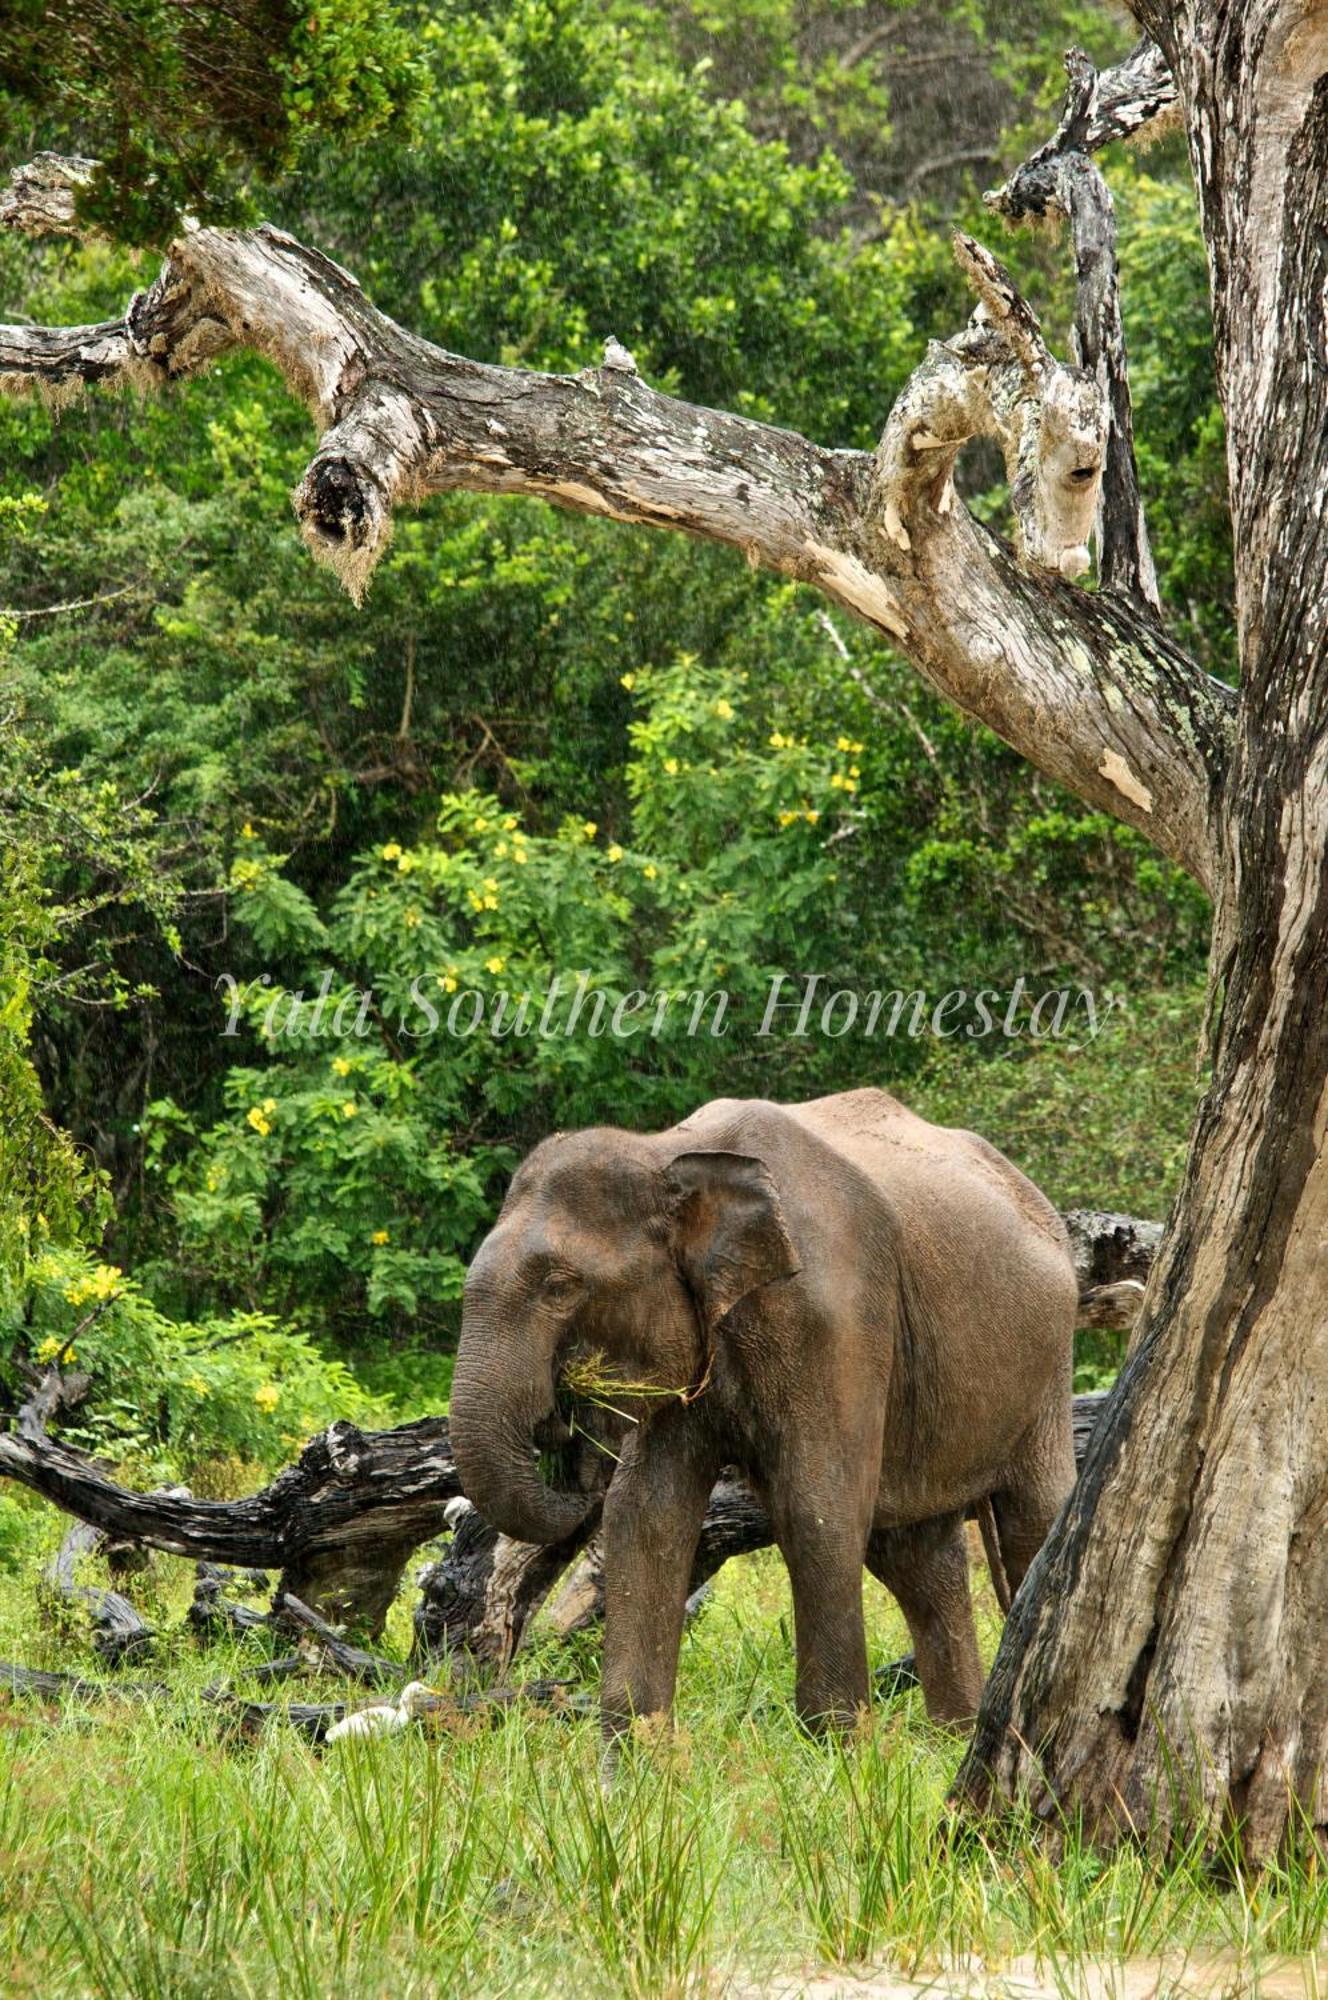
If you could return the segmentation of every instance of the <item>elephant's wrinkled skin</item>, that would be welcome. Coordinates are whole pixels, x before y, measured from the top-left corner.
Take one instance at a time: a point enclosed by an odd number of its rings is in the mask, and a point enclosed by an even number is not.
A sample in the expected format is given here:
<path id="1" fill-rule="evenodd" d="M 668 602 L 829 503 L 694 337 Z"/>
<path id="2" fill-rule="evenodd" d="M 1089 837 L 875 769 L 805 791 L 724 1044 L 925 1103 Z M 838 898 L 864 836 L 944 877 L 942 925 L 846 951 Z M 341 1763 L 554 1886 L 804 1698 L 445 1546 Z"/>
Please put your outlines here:
<path id="1" fill-rule="evenodd" d="M 860 1572 L 864 1563 L 895 1594 L 907 1618 L 929 1713 L 945 1720 L 972 1716 L 982 1689 L 963 1539 L 963 1509 L 991 1495 L 1009 1584 L 1016 1589 L 1075 1476 L 1071 1436 L 1071 1351 L 1077 1288 L 1062 1224 L 1040 1191 L 980 1137 L 927 1124 L 883 1091 L 864 1089 L 799 1105 L 721 1099 L 661 1135 L 601 1128 L 549 1138 L 525 1160 L 469 1272 L 451 1408 L 451 1436 L 465 1492 L 499 1529 L 524 1541 L 560 1541 L 586 1517 L 586 1495 L 548 1483 L 532 1451 L 567 1435 L 556 1409 L 556 1378 L 573 1355 L 609 1356 L 626 1388 L 610 1400 L 631 1418 L 604 1508 L 606 1599 L 603 1708 L 607 1732 L 671 1705 L 691 1558 L 713 1481 L 724 1464 L 743 1466 L 768 1506 L 791 1577 L 796 1624 L 798 1710 L 807 1720 L 848 1722 L 869 1697 Z M 687 1394 L 646 1396 L 644 1382 Z"/>

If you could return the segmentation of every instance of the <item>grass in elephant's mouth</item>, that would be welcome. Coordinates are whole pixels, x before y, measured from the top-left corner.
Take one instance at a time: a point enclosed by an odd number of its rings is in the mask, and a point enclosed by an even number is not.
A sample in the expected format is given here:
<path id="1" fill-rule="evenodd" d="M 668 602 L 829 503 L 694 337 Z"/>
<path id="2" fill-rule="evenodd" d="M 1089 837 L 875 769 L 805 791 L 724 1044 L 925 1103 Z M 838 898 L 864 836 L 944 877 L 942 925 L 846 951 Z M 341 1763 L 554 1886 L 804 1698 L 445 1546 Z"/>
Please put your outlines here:
<path id="1" fill-rule="evenodd" d="M 559 1410 L 572 1432 L 616 1465 L 621 1455 L 580 1421 L 577 1406 L 602 1411 L 627 1425 L 636 1426 L 640 1419 L 622 1406 L 625 1401 L 642 1399 L 687 1400 L 688 1387 L 674 1388 L 651 1380 L 627 1378 L 599 1351 L 574 1353 L 559 1367 L 557 1394 Z"/>
<path id="2" fill-rule="evenodd" d="M 637 1380 L 626 1377 L 600 1352 L 572 1354 L 560 1370 L 559 1380 L 570 1396 L 606 1410 L 630 1422 L 638 1421 L 616 1406 L 614 1400 L 645 1398 L 685 1400 L 689 1392 L 689 1385 L 675 1387 L 644 1379 Z"/>
<path id="3" fill-rule="evenodd" d="M 935 1994 L 968 1990 L 953 1967 L 1036 1962 L 1043 1988 L 1074 1996 L 1087 1967 L 1145 1953 L 1237 1953 L 1224 1992 L 1251 1991 L 1259 1962 L 1321 1947 L 1328 1924 L 1328 1879 L 1308 1844 L 1270 1877 L 1222 1888 L 1190 1856 L 1157 1873 L 1129 1852 L 1103 1862 L 1070 1835 L 1058 1863 L 1019 1825 L 964 1842 L 945 1838 L 944 1797 L 963 1745 L 928 1724 L 914 1693 L 880 1710 L 861 1738 L 841 1748 L 807 1740 L 791 1716 L 792 1654 L 788 1583 L 770 1551 L 727 1567 L 684 1641 L 674 1737 L 629 1751 L 614 1789 L 602 1792 L 594 1721 L 515 1709 L 493 1725 L 346 1743 L 322 1756 L 278 1726 L 247 1748 L 222 1743 L 199 1691 L 224 1671 L 243 1689 L 246 1655 L 167 1638 L 151 1673 L 172 1689 L 170 1705 L 105 1704 L 62 1712 L 0 1698 L 0 1993 L 49 2000 L 213 2000 L 213 1996 L 420 2000 L 475 1996 L 800 1994 L 815 1967 L 865 1961 L 930 1978 Z M 85 1635 L 41 1623 L 35 1593 L 44 1547 L 21 1572 L 0 1575 L 0 1658 L 94 1674 Z M 536 1639 L 525 1673 L 598 1674 L 598 1639 Z M 894 1605 L 868 1583 L 872 1656 L 890 1659 L 908 1643 Z M 166 1634 L 178 1624 L 191 1579 L 163 1558 L 154 1573 L 163 1600 L 149 1607 Z M 403 1657 L 409 1644 L 409 1605 L 402 1600 L 388 1638 Z M 981 1631 L 989 1652 L 998 1624 L 984 1588 Z"/>

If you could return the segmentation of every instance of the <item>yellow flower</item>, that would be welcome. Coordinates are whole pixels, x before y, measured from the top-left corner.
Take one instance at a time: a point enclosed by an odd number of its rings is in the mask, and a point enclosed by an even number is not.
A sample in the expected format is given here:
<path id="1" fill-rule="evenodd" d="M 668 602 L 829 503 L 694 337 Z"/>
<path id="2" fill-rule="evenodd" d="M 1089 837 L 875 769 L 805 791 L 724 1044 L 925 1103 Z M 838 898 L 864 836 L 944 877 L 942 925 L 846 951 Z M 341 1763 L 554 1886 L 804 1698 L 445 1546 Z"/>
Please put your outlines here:
<path id="1" fill-rule="evenodd" d="M 399 857 L 397 863 L 398 872 L 405 873 L 411 872 L 416 864 L 413 856 L 409 853 L 402 853 Z"/>
<path id="2" fill-rule="evenodd" d="M 482 906 L 485 910 L 494 911 L 499 907 L 499 898 L 495 895 L 492 894 L 484 896 Z"/>
<path id="3" fill-rule="evenodd" d="M 483 910 L 484 906 L 484 896 L 478 891 L 473 889 L 468 892 L 468 899 L 473 909 L 477 911 Z"/>
<path id="4" fill-rule="evenodd" d="M 809 824 L 815 825 L 819 820 L 820 815 L 819 811 L 813 809 L 806 812 L 805 816 Z"/>
<path id="5" fill-rule="evenodd" d="M 842 788 L 846 794 L 851 795 L 856 794 L 859 786 L 855 780 L 848 778 L 843 781 Z"/>
<path id="6" fill-rule="evenodd" d="M 438 977 L 438 983 L 443 990 L 449 993 L 457 992 L 458 982 L 453 973 L 449 972 Z"/>
<path id="7" fill-rule="evenodd" d="M 512 857 L 514 863 L 518 865 L 525 865 L 528 860 L 528 852 L 525 848 L 514 846 Z"/>
<path id="8" fill-rule="evenodd" d="M 636 677 L 633 672 L 627 672 L 620 676 L 620 685 L 629 692 L 635 687 Z"/>
<path id="9" fill-rule="evenodd" d="M 36 1351 L 36 1360 L 41 1363 L 48 1363 L 54 1361 L 61 1352 L 64 1344 L 57 1336 L 47 1336 L 40 1344 Z"/>
<path id="10" fill-rule="evenodd" d="M 781 828 L 786 828 L 795 822 L 800 816 L 798 812 L 791 810 L 780 811 L 778 821 Z"/>
<path id="11" fill-rule="evenodd" d="M 274 1384 L 269 1383 L 261 1386 L 254 1393 L 254 1401 L 264 1413 L 270 1415 L 277 1407 L 281 1399 L 281 1390 Z"/>
<path id="12" fill-rule="evenodd" d="M 508 851 L 508 847 L 506 842 L 500 842 L 495 846 L 494 853 L 495 858 L 499 860 L 506 858 Z"/>
<path id="13" fill-rule="evenodd" d="M 714 712 L 721 719 L 726 721 L 733 719 L 734 711 L 731 703 L 726 699 L 720 699 L 714 705 Z"/>
<path id="14" fill-rule="evenodd" d="M 791 740 L 781 732 L 775 730 L 768 739 L 769 746 L 776 749 L 780 749 L 790 746 Z"/>
<path id="15" fill-rule="evenodd" d="M 379 1229 L 372 1232 L 371 1241 L 373 1245 L 380 1246 L 388 1244 L 390 1240 L 389 1232 L 385 1229 Z"/>
<path id="16" fill-rule="evenodd" d="M 499 887 L 498 880 L 491 876 L 484 879 L 484 889 L 489 894 L 497 894 Z"/>
<path id="17" fill-rule="evenodd" d="M 848 753 L 851 749 L 850 739 L 846 736 L 841 734 L 837 739 L 835 748 L 841 753 Z"/>
<path id="18" fill-rule="evenodd" d="M 615 842 L 607 848 L 607 859 L 612 863 L 620 862 L 623 857 L 624 849 Z"/>
<path id="19" fill-rule="evenodd" d="M 202 1376 L 196 1373 L 187 1379 L 186 1386 L 201 1398 L 207 1398 L 211 1393 L 211 1387 Z"/>
<path id="20" fill-rule="evenodd" d="M 119 1267 L 99 1263 L 88 1276 L 74 1280 L 64 1291 L 66 1301 L 76 1306 L 92 1302 L 104 1303 L 116 1296 L 117 1287 L 123 1275 Z"/>
<path id="21" fill-rule="evenodd" d="M 856 764 L 852 764 L 849 769 L 849 777 L 856 779 L 860 777 L 860 767 Z"/>
<path id="22" fill-rule="evenodd" d="M 478 833 L 483 833 L 488 830 L 490 824 L 488 818 L 484 816 L 478 816 L 473 823 L 473 830 Z"/>
<path id="23" fill-rule="evenodd" d="M 837 772 L 831 775 L 830 782 L 831 788 L 836 789 L 842 789 L 846 783 L 843 775 Z"/>
<path id="24" fill-rule="evenodd" d="M 500 956 L 494 955 L 485 960 L 485 968 L 492 975 L 496 976 L 504 970 L 505 960 Z"/>
<path id="25" fill-rule="evenodd" d="M 358 1106 L 355 1100 L 350 1099 L 343 1102 L 341 1107 L 343 1118 L 350 1119 L 357 1115 Z"/>
<path id="26" fill-rule="evenodd" d="M 664 771 L 670 776 L 678 774 L 679 764 L 676 757 L 668 757 L 664 763 Z"/>
<path id="27" fill-rule="evenodd" d="M 260 1136 L 265 1137 L 271 1133 L 271 1124 L 260 1107 L 256 1106 L 250 1109 L 247 1114 L 247 1122 Z"/>
<path id="28" fill-rule="evenodd" d="M 351 1064 L 344 1056 L 333 1059 L 331 1066 L 335 1074 L 343 1077 L 349 1074 L 351 1070 Z"/>
<path id="29" fill-rule="evenodd" d="M 381 850 L 381 858 L 386 861 L 396 860 L 401 856 L 403 851 L 399 842 L 388 842 Z"/>
<path id="30" fill-rule="evenodd" d="M 591 820 L 587 820 L 583 824 L 584 837 L 588 840 L 593 840 L 598 830 L 597 823 Z"/>
<path id="31" fill-rule="evenodd" d="M 417 928 L 421 921 L 420 912 L 412 908 L 405 913 L 403 921 L 406 928 Z"/>
<path id="32" fill-rule="evenodd" d="M 509 814 L 504 817 L 502 823 L 504 830 L 510 833 L 516 832 L 519 824 L 517 816 Z"/>
<path id="33" fill-rule="evenodd" d="M 656 865 L 653 862 L 645 864 L 642 872 L 646 880 L 653 881 L 657 878 L 658 872 Z"/>
<path id="34" fill-rule="evenodd" d="M 252 840 L 257 837 L 251 824 L 247 820 L 241 830 L 241 837 L 246 840 Z"/>

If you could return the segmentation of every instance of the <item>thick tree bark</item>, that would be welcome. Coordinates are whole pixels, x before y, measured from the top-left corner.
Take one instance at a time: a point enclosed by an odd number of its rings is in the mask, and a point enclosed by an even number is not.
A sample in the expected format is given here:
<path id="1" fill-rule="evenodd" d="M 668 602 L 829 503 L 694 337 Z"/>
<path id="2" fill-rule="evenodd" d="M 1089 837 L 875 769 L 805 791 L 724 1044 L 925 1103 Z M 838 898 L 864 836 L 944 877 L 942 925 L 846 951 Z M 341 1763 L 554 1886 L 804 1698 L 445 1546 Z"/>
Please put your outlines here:
<path id="1" fill-rule="evenodd" d="M 1328 484 L 1328 8 L 1301 3 L 1234 8 L 1149 2 L 1138 7 L 1166 51 L 1183 103 L 1213 275 L 1220 388 L 1227 418 L 1242 679 L 1235 752 L 1226 782 L 1213 973 L 1218 1009 L 1212 1086 L 1198 1116 L 1188 1170 L 1125 1372 L 1072 1500 L 1015 1605 L 960 1789 L 972 1801 L 1024 1794 L 1042 1814 L 1081 1813 L 1103 1839 L 1138 1830 L 1159 1842 L 1196 1832 L 1213 1844 L 1235 1822 L 1254 1860 L 1274 1853 L 1289 1824 L 1328 1824 L 1328 1533 L 1328 869 L 1328 540 L 1323 523 Z"/>

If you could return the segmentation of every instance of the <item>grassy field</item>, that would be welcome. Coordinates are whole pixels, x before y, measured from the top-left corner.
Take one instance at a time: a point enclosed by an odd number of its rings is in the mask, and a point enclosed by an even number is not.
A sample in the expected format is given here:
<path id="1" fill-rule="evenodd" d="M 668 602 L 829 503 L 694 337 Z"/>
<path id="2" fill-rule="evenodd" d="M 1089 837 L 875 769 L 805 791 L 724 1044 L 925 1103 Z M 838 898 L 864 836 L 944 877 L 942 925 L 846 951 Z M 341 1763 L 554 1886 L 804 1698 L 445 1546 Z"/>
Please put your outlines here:
<path id="1" fill-rule="evenodd" d="M 789 1597 L 779 1558 L 770 1552 L 730 1567 L 685 1639 L 675 1740 L 632 1753 L 614 1789 L 603 1795 L 594 1722 L 530 1710 L 490 1723 L 313 1750 L 278 1724 L 253 1743 L 224 1743 L 197 1693 L 226 1667 L 243 1687 L 244 1656 L 170 1639 L 155 1665 L 173 1697 L 158 1707 L 119 1702 L 59 1713 L 0 1695 L 0 1992 L 49 2000 L 83 1994 L 183 2000 L 210 1995 L 375 1996 L 801 1992 L 819 1968 L 886 1964 L 956 1991 L 956 1963 L 1035 1964 L 1049 1991 L 1071 1994 L 1084 1971 L 1151 1954 L 1225 1953 L 1216 1991 L 1251 1992 L 1274 1961 L 1317 1950 L 1328 1926 L 1328 1875 L 1307 1855 L 1274 1876 L 1222 1886 L 1190 1859 L 1154 1874 L 1132 1853 L 1103 1865 L 1070 1837 L 1057 1863 L 1022 1828 L 945 1840 L 942 1803 L 961 1745 L 927 1724 L 915 1693 L 882 1707 L 861 1738 L 842 1749 L 806 1741 L 792 1720 Z M 87 1671 L 86 1643 L 40 1622 L 31 1563 L 0 1579 L 0 1658 Z M 524 1669 L 596 1676 L 594 1646 L 536 1644 Z M 879 1660 L 905 1649 L 906 1634 L 890 1600 L 869 1583 L 872 1650 Z M 157 1612 L 175 1621 L 181 1566 L 161 1561 Z M 407 1619 L 399 1609 L 391 1641 L 404 1651 Z M 983 1609 L 984 1645 L 995 1644 L 996 1619 Z"/>

